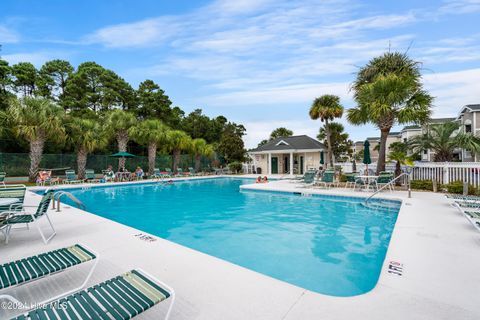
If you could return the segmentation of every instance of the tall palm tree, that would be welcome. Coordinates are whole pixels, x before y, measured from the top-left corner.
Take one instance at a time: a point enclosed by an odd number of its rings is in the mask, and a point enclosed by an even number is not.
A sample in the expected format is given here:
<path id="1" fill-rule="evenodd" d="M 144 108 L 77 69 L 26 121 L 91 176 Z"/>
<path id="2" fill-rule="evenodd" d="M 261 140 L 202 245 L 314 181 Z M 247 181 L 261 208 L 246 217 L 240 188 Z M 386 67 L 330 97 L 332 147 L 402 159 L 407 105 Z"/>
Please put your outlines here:
<path id="1" fill-rule="evenodd" d="M 427 132 L 421 135 L 413 137 L 408 143 L 410 148 L 415 152 L 421 152 L 424 150 L 432 150 L 435 152 L 434 159 L 435 162 L 445 162 L 452 161 L 455 149 L 460 148 L 468 150 L 474 153 L 480 153 L 480 138 L 475 136 L 470 133 L 466 133 L 460 132 L 460 124 L 456 122 L 447 122 L 442 124 L 433 124 L 429 125 Z"/>
<path id="2" fill-rule="evenodd" d="M 200 169 L 201 162 L 201 158 L 202 156 L 207 157 L 212 157 L 214 153 L 214 150 L 212 145 L 208 144 L 207 143 L 204 139 L 199 138 L 197 139 L 193 139 L 191 143 L 191 151 L 194 155 L 195 159 L 195 170 L 198 172 Z"/>
<path id="3" fill-rule="evenodd" d="M 417 123 L 421 124 L 426 122 L 430 116 L 433 98 L 423 88 L 421 81 L 420 63 L 412 60 L 406 54 L 395 52 L 389 52 L 373 59 L 360 69 L 352 87 L 357 106 L 348 110 L 347 118 L 351 124 L 358 125 L 372 123 L 381 130 L 379 157 L 377 164 L 377 172 L 385 171 L 386 145 L 387 137 L 393 125 L 397 124 Z"/>
<path id="4" fill-rule="evenodd" d="M 312 120 L 320 119 L 323 122 L 325 122 L 325 128 L 327 144 L 327 159 L 330 166 L 333 167 L 333 155 L 331 141 L 331 133 L 329 125 L 329 121 L 342 116 L 344 108 L 340 103 L 340 98 L 335 95 L 330 95 L 326 94 L 328 95 L 323 95 L 315 99 L 310 109 L 309 114 Z"/>
<path id="5" fill-rule="evenodd" d="M 108 140 L 103 128 L 97 120 L 84 118 L 72 117 L 66 122 L 67 139 L 75 148 L 77 155 L 77 162 L 78 176 L 81 180 L 85 178 L 85 172 L 88 154 L 96 150 L 104 147 L 108 142 Z"/>
<path id="6" fill-rule="evenodd" d="M 153 119 L 148 119 L 130 128 L 129 131 L 130 136 L 138 143 L 143 145 L 147 145 L 148 151 L 148 172 L 151 176 L 154 172 L 157 150 L 160 145 L 166 143 L 169 130 L 170 129 L 159 120 Z"/>
<path id="7" fill-rule="evenodd" d="M 172 169 L 175 173 L 179 163 L 181 152 L 187 150 L 191 149 L 191 143 L 192 139 L 184 131 L 178 130 L 173 130 L 168 132 L 167 138 L 168 150 L 172 152 L 173 160 L 173 167 Z"/>
<path id="8" fill-rule="evenodd" d="M 126 152 L 129 139 L 129 129 L 135 125 L 137 121 L 133 114 L 119 109 L 108 112 L 106 119 L 106 129 L 109 135 L 113 135 L 117 141 L 118 147 L 118 152 Z M 118 164 L 119 168 L 124 168 L 125 164 L 125 158 L 119 158 L 119 162 Z"/>
<path id="9" fill-rule="evenodd" d="M 65 130 L 63 125 L 64 113 L 63 109 L 48 99 L 40 98 L 26 97 L 19 100 L 13 99 L 10 106 L 7 110 L 7 118 L 13 132 L 16 136 L 24 139 L 30 143 L 30 158 L 29 181 L 34 182 L 36 177 L 43 152 L 46 140 L 57 141 L 63 141 L 65 134 Z"/>

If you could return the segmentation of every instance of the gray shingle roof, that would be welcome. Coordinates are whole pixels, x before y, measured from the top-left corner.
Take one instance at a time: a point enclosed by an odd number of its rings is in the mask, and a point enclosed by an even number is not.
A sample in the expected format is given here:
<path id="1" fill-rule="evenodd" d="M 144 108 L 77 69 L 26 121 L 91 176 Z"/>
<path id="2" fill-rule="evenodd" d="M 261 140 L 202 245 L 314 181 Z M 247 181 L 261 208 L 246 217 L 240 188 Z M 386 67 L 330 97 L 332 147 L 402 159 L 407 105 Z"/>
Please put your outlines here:
<path id="1" fill-rule="evenodd" d="M 421 127 L 417 125 L 408 125 L 410 126 L 405 126 L 402 130 L 402 131 L 409 130 L 417 130 L 421 129 Z"/>
<path id="2" fill-rule="evenodd" d="M 443 123 L 452 121 L 456 120 L 456 118 L 452 118 L 448 117 L 449 118 L 436 118 L 430 119 L 429 123 L 437 124 L 438 123 Z"/>
<path id="3" fill-rule="evenodd" d="M 468 108 L 475 111 L 480 111 L 480 104 L 470 104 L 465 106 L 464 107 L 464 108 Z"/>
<path id="4" fill-rule="evenodd" d="M 306 135 L 298 135 L 300 136 L 283 137 L 277 138 L 269 142 L 264 145 L 254 149 L 250 150 L 249 152 L 271 151 L 286 150 L 294 150 L 317 149 L 324 149 L 324 145 L 318 141 Z M 282 139 L 286 144 L 281 144 L 277 145 Z"/>

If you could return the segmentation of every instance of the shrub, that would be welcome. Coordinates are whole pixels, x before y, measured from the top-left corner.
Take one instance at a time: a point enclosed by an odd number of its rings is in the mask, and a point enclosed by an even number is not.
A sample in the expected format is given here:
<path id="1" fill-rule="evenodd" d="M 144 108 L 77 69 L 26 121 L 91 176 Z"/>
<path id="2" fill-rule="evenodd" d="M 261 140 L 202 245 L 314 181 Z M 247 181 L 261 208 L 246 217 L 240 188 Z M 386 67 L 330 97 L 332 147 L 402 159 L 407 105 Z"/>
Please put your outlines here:
<path id="1" fill-rule="evenodd" d="M 347 176 L 344 174 L 340 174 L 339 179 L 340 183 L 341 181 L 342 183 L 347 182 Z"/>
<path id="2" fill-rule="evenodd" d="M 241 162 L 231 162 L 228 166 L 230 170 L 236 173 L 240 172 L 241 171 L 242 171 L 243 166 Z"/>
<path id="3" fill-rule="evenodd" d="M 411 189 L 422 190 L 426 190 L 433 191 L 433 184 L 432 180 L 414 180 L 410 182 L 411 188 Z"/>
<path id="4" fill-rule="evenodd" d="M 462 194 L 463 192 L 463 182 L 461 181 L 455 181 L 448 184 L 444 185 L 448 193 Z M 476 194 L 477 191 L 475 187 L 474 186 L 469 184 L 468 187 L 468 193 L 469 195 L 473 195 Z"/>

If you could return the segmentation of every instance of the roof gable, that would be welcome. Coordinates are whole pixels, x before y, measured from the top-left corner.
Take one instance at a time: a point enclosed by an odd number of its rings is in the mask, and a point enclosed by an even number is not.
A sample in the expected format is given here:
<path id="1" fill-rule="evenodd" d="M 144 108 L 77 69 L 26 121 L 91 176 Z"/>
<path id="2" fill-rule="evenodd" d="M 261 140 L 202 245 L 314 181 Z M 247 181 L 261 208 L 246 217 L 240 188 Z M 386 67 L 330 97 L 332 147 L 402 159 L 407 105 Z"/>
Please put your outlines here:
<path id="1" fill-rule="evenodd" d="M 249 151 L 252 152 L 272 151 L 291 150 L 306 150 L 310 149 L 315 150 L 324 149 L 324 145 L 318 141 L 306 135 L 301 135 L 297 136 L 285 137 L 280 137 L 272 140 L 261 146 Z"/>

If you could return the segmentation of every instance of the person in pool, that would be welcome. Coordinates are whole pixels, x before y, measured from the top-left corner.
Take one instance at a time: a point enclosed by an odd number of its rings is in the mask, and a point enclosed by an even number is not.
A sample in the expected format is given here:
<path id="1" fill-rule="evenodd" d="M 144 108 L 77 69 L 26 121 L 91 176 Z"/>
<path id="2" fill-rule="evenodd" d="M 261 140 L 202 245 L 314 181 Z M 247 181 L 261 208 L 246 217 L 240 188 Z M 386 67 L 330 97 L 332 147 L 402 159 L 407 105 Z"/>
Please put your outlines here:
<path id="1" fill-rule="evenodd" d="M 264 176 L 263 180 L 262 178 L 262 183 L 268 183 L 269 182 L 267 176 Z"/>
<path id="2" fill-rule="evenodd" d="M 258 176 L 257 180 L 256 178 L 256 183 L 262 183 L 263 181 L 262 182 L 262 177 L 260 176 Z"/>

